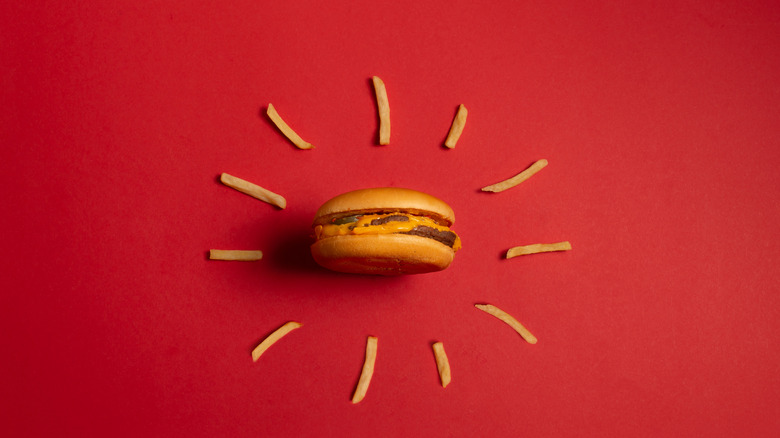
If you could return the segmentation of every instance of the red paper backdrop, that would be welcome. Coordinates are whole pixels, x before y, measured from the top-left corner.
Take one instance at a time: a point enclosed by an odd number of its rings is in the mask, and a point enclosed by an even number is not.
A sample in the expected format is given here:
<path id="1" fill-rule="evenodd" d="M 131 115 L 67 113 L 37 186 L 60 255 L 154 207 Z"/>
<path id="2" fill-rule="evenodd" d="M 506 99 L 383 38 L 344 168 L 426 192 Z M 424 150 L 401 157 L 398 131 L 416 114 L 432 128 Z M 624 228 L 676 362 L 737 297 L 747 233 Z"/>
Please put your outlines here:
<path id="1" fill-rule="evenodd" d="M 2 100 L 0 107 L 0 232 L 2 367 L 0 423 L 8 436 L 775 436 L 780 432 L 778 229 L 780 174 L 780 9 L 775 2 L 698 1 L 670 2 L 256 2 L 25 2 L 7 2 L 0 9 Z M 320 202 L 355 187 L 388 186 L 416 187 L 452 204 L 464 246 L 448 271 L 399 279 L 338 275 L 317 268 L 308 254 L 310 221 Z M 219 173 L 228 172 L 285 195 L 290 206 L 281 211 L 219 184 Z M 370 76 L 380 75 L 388 87 L 392 120 L 391 145 L 376 146 L 377 118 Z M 350 404 L 368 334 L 380 338 L 376 372 L 364 402 Z M 472 306 L 490 302 L 519 318 L 540 340 L 530 346 L 508 327 Z M 495 195 L 478 189 L 511 176 L 542 157 L 551 164 L 519 187 Z M 263 114 L 268 102 L 316 149 L 301 152 L 284 139 Z M 511 245 L 570 240 L 573 251 L 502 259 Z M 253 364 L 249 352 L 266 335 L 289 319 L 304 323 Z M 214 262 L 205 257 L 209 248 L 264 250 L 264 259 L 256 263 Z M 460 103 L 470 110 L 464 134 L 454 150 L 441 146 Z M 452 367 L 452 384 L 440 387 L 430 344 L 443 341 Z"/>

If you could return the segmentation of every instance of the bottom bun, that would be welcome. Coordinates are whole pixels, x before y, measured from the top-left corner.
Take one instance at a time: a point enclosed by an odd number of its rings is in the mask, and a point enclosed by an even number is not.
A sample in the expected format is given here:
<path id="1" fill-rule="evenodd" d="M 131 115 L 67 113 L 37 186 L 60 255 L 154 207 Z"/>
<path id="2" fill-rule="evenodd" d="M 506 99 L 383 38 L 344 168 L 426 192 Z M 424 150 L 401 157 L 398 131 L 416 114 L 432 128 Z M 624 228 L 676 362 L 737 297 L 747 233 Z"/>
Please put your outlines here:
<path id="1" fill-rule="evenodd" d="M 377 235 L 347 235 L 331 237 L 319 240 L 311 246 L 311 252 L 316 262 L 324 267 L 338 272 L 381 275 L 392 275 L 415 274 L 439 271 L 448 267 L 455 257 L 453 249 L 437 241 L 424 237 L 402 234 L 379 234 Z"/>

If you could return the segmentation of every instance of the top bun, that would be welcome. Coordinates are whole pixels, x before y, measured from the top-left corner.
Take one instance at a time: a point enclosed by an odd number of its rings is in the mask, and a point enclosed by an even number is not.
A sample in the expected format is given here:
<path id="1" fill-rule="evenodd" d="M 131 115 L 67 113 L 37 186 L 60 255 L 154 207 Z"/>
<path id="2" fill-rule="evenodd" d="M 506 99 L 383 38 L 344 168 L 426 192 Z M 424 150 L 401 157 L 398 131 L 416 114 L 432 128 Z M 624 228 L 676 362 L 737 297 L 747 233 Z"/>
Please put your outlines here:
<path id="1" fill-rule="evenodd" d="M 438 223 L 449 227 L 455 222 L 454 213 L 451 207 L 443 201 L 433 196 L 411 189 L 388 187 L 363 189 L 348 192 L 337 196 L 324 203 L 319 209 L 316 214 L 314 225 L 318 225 L 328 223 L 334 218 L 352 213 L 362 213 L 369 214 L 387 212 L 400 211 L 416 215 L 429 216 Z"/>

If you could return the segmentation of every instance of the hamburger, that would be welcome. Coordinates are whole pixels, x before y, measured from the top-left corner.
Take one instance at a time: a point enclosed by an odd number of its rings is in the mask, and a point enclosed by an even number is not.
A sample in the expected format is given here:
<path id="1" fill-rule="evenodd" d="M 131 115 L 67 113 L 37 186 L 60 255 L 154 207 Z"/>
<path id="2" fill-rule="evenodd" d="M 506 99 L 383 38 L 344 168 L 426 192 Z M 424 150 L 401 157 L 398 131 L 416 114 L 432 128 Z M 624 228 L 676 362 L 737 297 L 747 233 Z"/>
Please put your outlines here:
<path id="1" fill-rule="evenodd" d="M 444 270 L 450 265 L 461 246 L 460 238 L 449 228 L 454 222 L 454 211 L 445 202 L 431 195 L 410 189 L 384 187 L 351 191 L 337 196 L 324 203 L 317 211 L 313 224 L 315 241 L 311 247 L 311 253 L 318 264 L 331 270 L 348 273 L 387 275 L 417 274 Z"/>

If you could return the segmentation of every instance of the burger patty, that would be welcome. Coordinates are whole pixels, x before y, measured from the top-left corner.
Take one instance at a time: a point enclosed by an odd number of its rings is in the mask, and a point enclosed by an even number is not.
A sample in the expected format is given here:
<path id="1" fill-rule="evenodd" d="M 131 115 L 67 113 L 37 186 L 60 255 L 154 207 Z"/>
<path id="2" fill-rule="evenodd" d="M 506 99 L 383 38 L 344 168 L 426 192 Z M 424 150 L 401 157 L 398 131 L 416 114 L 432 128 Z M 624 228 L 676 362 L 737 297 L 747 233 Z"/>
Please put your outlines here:
<path id="1" fill-rule="evenodd" d="M 410 231 L 399 233 L 400 234 L 407 234 L 419 236 L 433 239 L 452 248 L 457 237 L 455 233 L 451 231 L 442 231 L 431 227 L 423 226 L 418 226 Z"/>
<path id="2" fill-rule="evenodd" d="M 406 222 L 410 220 L 406 215 L 395 214 L 372 220 L 369 225 L 383 225 L 389 222 L 395 222 L 393 221 L 402 222 Z"/>
<path id="3" fill-rule="evenodd" d="M 444 231 L 431 227 L 422 225 L 418 225 L 409 231 L 398 232 L 398 234 L 408 234 L 432 239 L 453 248 L 457 239 L 457 235 L 451 231 Z M 380 226 L 392 222 L 407 222 L 410 220 L 408 216 L 401 214 L 393 214 L 372 220 L 362 226 Z M 332 220 L 335 225 L 340 225 L 357 222 L 361 215 L 353 215 Z M 356 227 L 353 225 L 349 227 L 350 231 Z"/>

